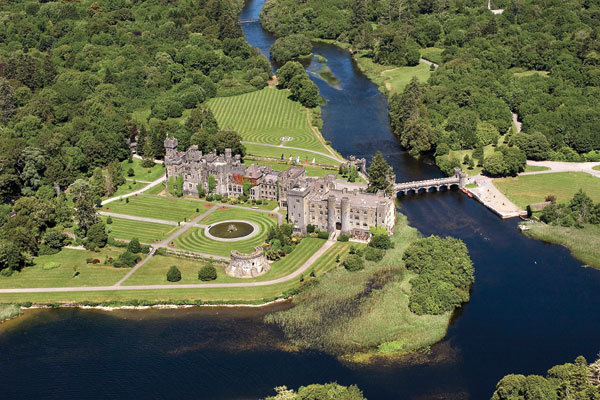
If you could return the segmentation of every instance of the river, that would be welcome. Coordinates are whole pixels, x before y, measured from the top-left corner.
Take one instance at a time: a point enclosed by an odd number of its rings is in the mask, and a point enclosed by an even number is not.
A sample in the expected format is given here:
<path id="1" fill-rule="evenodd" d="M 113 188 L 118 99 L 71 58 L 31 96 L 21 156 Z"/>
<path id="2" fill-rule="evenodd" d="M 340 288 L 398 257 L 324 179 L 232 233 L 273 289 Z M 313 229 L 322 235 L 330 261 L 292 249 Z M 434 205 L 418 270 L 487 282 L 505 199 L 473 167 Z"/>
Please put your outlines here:
<path id="1" fill-rule="evenodd" d="M 107 312 L 75 309 L 33 311 L 0 327 L 0 378 L 4 398 L 24 398 L 74 399 L 97 398 L 253 399 L 273 393 L 272 388 L 279 385 L 295 386 L 336 381 L 342 384 L 357 384 L 369 399 L 421 399 L 428 398 L 489 399 L 497 381 L 507 373 L 543 374 L 552 365 L 572 361 L 578 354 L 592 360 L 600 349 L 597 338 L 600 334 L 600 271 L 584 267 L 563 248 L 530 239 L 518 234 L 516 220 L 502 221 L 480 204 L 456 191 L 402 197 L 399 202 L 400 209 L 422 234 L 453 235 L 465 241 L 473 259 L 476 277 L 470 301 L 455 318 L 444 341 L 434 346 L 423 363 L 382 365 L 350 368 L 328 355 L 312 351 L 290 352 L 284 350 L 286 344 L 279 330 L 261 323 L 264 313 L 287 305 L 273 306 L 267 309 L 204 308 L 200 309 Z M 345 156 L 352 154 L 369 158 L 380 149 L 401 180 L 442 176 L 436 167 L 409 157 L 390 132 L 387 116 L 387 100 L 372 83 L 356 69 L 348 53 L 328 45 L 317 45 L 314 50 L 328 59 L 327 64 L 340 81 L 338 90 L 311 73 L 327 103 L 323 108 L 324 136 Z M 242 24 L 247 40 L 267 54 L 274 38 L 263 31 L 258 23 Z M 264 0 L 250 0 L 241 15 L 241 19 L 256 19 Z M 318 66 L 313 63 L 308 68 L 313 73 Z"/>

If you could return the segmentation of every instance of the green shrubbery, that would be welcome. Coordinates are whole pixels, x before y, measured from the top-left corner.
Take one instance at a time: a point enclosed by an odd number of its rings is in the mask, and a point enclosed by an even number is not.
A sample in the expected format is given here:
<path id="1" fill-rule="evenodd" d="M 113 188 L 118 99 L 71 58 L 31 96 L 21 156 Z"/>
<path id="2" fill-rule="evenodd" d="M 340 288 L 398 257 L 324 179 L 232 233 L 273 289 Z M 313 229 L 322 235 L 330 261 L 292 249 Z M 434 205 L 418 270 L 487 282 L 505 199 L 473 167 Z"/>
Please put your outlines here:
<path id="1" fill-rule="evenodd" d="M 271 55 L 275 62 L 282 64 L 302 56 L 307 56 L 311 54 L 312 50 L 312 45 L 309 39 L 304 34 L 291 34 L 291 35 L 278 38 L 273 44 L 270 49 Z"/>
<path id="2" fill-rule="evenodd" d="M 135 254 L 128 250 L 127 250 L 119 256 L 113 263 L 113 266 L 119 268 L 123 268 L 127 267 L 130 268 L 134 266 L 139 262 L 141 258 L 140 256 Z"/>
<path id="3" fill-rule="evenodd" d="M 362 257 L 360 255 L 356 254 L 349 254 L 349 255 L 345 257 L 342 263 L 345 269 L 351 272 L 362 270 L 364 267 L 364 261 Z"/>
<path id="4" fill-rule="evenodd" d="M 167 273 L 166 278 L 167 276 L 167 281 L 172 282 L 177 282 L 181 280 L 181 271 L 175 266 L 171 266 Z"/>
<path id="5" fill-rule="evenodd" d="M 364 251 L 364 256 L 366 260 L 376 262 L 382 260 L 384 255 L 385 255 L 385 250 L 377 248 L 372 247 L 368 246 Z"/>
<path id="6" fill-rule="evenodd" d="M 553 199 L 550 205 L 546 206 L 542 211 L 539 218 L 543 222 L 554 225 L 559 225 L 565 227 L 572 227 L 583 228 L 584 224 L 600 224 L 600 203 L 594 204 L 591 198 L 580 189 L 574 196 L 570 202 L 566 204 L 559 204 Z"/>
<path id="7" fill-rule="evenodd" d="M 354 385 L 346 387 L 335 383 L 329 383 L 327 384 L 314 384 L 300 387 L 297 392 L 284 386 L 277 387 L 276 389 L 277 395 L 265 398 L 265 400 L 366 400 L 359 388 Z"/>
<path id="8" fill-rule="evenodd" d="M 199 270 L 198 275 L 198 279 L 202 281 L 208 281 L 215 280 L 217 277 L 217 272 L 215 267 L 211 265 L 205 265 Z"/>
<path id="9" fill-rule="evenodd" d="M 340 234 L 337 239 L 337 241 L 342 242 L 348 242 L 350 238 L 350 235 L 348 234 Z"/>
<path id="10" fill-rule="evenodd" d="M 416 241 L 407 248 L 403 256 L 407 269 L 418 275 L 410 281 L 412 286 L 409 306 L 410 310 L 419 315 L 426 314 L 441 314 L 452 310 L 468 300 L 470 287 L 474 280 L 473 267 L 466 246 L 461 240 L 449 237 L 445 238 L 431 236 Z"/>
<path id="11" fill-rule="evenodd" d="M 518 400 L 533 399 L 556 400 L 563 399 L 594 400 L 600 398 L 600 390 L 598 386 L 600 382 L 600 360 L 588 365 L 584 357 L 578 356 L 574 362 L 555 366 L 548 370 L 546 376 L 532 375 L 526 376 L 518 374 L 507 375 L 498 382 L 491 400 Z"/>

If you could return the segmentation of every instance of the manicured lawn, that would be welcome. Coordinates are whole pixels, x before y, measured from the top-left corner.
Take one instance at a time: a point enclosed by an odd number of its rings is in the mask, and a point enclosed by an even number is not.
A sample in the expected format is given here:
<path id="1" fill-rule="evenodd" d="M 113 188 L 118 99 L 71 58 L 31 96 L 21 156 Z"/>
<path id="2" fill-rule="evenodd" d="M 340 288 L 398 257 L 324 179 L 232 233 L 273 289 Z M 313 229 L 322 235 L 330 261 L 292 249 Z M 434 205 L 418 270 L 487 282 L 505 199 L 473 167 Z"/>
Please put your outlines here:
<path id="1" fill-rule="evenodd" d="M 341 258 L 349 252 L 350 246 L 354 246 L 356 248 L 360 248 L 366 246 L 366 244 L 349 242 L 337 242 L 317 259 L 307 273 L 314 272 L 316 276 L 321 275 L 341 265 L 335 261 L 338 256 Z"/>
<path id="2" fill-rule="evenodd" d="M 554 195 L 558 202 L 568 202 L 578 190 L 582 189 L 596 202 L 600 202 L 600 179 L 586 173 L 580 172 L 564 172 L 562 173 L 553 173 L 534 175 L 527 175 L 511 178 L 506 178 L 494 179 L 494 183 L 499 190 L 503 193 L 514 203 L 518 206 L 524 209 L 527 205 L 545 201 L 545 197 L 549 195 Z"/>
<path id="3" fill-rule="evenodd" d="M 114 284 L 128 272 L 128 268 L 118 268 L 103 265 L 106 256 L 115 258 L 125 250 L 120 248 L 107 247 L 98 252 L 85 251 L 81 250 L 64 249 L 58 254 L 47 256 L 39 256 L 34 259 L 35 265 L 30 267 L 25 267 L 21 272 L 17 272 L 9 277 L 0 277 L 0 288 L 56 287 L 77 286 L 102 286 Z M 87 258 L 99 259 L 101 263 L 95 265 L 86 263 Z M 59 264 L 55 269 L 43 269 L 52 262 Z M 80 274 L 73 277 L 75 267 Z"/>
<path id="4" fill-rule="evenodd" d="M 282 153 L 286 161 L 291 154 L 294 162 L 298 156 L 302 165 L 311 164 L 314 157 L 316 163 L 327 165 L 331 165 L 338 166 L 340 163 L 333 158 L 328 157 L 308 151 L 301 151 L 284 147 L 271 147 L 244 143 L 248 154 L 257 156 L 273 158 L 273 159 L 280 160 Z M 289 146 L 296 147 L 302 147 L 300 146 L 296 146 L 293 142 L 288 142 Z M 328 153 L 324 148 L 321 152 Z M 308 159 L 308 163 L 303 162 Z"/>
<path id="5" fill-rule="evenodd" d="M 129 193 L 140 189 L 149 184 L 140 182 L 133 183 L 132 181 L 126 181 L 125 184 L 119 186 L 117 190 L 110 198 L 118 197 Z"/>
<path id="6" fill-rule="evenodd" d="M 542 241 L 563 245 L 570 249 L 574 257 L 580 260 L 584 263 L 593 267 L 600 268 L 600 226 L 596 225 L 585 225 L 583 229 L 579 229 L 572 227 L 564 227 L 537 223 L 529 225 L 531 230 L 523 232 L 527 235 Z"/>
<path id="7" fill-rule="evenodd" d="M 209 225 L 218 222 L 228 220 L 244 220 L 253 222 L 257 224 L 259 228 L 259 233 L 251 238 L 233 242 L 216 241 L 205 236 L 204 232 L 204 228 L 193 228 L 189 230 L 175 240 L 175 247 L 187 250 L 211 254 L 228 257 L 233 249 L 246 253 L 252 252 L 255 247 L 262 244 L 268 228 L 272 225 L 277 223 L 277 219 L 268 214 L 255 211 L 229 208 L 225 210 L 218 210 L 214 212 L 200 222 L 202 224 Z"/>
<path id="8" fill-rule="evenodd" d="M 442 55 L 441 55 L 444 50 L 444 49 L 433 47 L 428 47 L 430 48 L 425 48 L 421 49 L 421 57 L 438 65 L 442 63 Z"/>
<path id="9" fill-rule="evenodd" d="M 329 174 L 333 174 L 337 176 L 338 179 L 347 179 L 338 173 L 338 167 L 329 167 L 329 168 L 317 166 L 308 165 L 304 164 L 299 164 L 304 167 L 306 171 L 306 176 L 315 177 L 323 177 Z M 258 160 L 248 160 L 244 163 L 248 166 L 252 164 L 267 165 L 271 166 L 275 171 L 282 171 L 287 170 L 290 166 L 295 165 L 300 165 L 295 163 L 272 161 L 273 162 L 268 161 Z M 363 179 L 359 177 L 356 182 L 366 183 Z"/>
<path id="10" fill-rule="evenodd" d="M 222 283 L 266 281 L 279 278 L 290 274 L 300 267 L 316 251 L 324 244 L 324 240 L 313 238 L 305 238 L 294 250 L 294 251 L 279 261 L 272 263 L 270 271 L 261 277 L 247 279 L 230 277 L 226 275 L 224 266 L 214 264 L 217 271 L 217 279 L 213 281 L 203 282 L 198 279 L 198 270 L 207 263 L 204 262 L 181 258 L 168 256 L 155 256 L 135 272 L 124 284 L 127 285 L 174 284 L 172 285 L 183 284 Z M 166 274 L 171 265 L 175 265 L 182 272 L 182 281 L 171 283 L 166 280 Z"/>
<path id="11" fill-rule="evenodd" d="M 600 170 L 600 165 L 596 165 L 598 166 L 593 167 L 594 170 Z"/>
<path id="12" fill-rule="evenodd" d="M 255 207 L 259 209 L 266 210 L 270 211 L 276 208 L 278 204 L 279 203 L 275 200 L 264 200 L 263 199 L 262 204 L 253 204 L 249 201 L 245 203 L 238 203 L 237 206 L 246 207 L 251 209 Z"/>
<path id="13" fill-rule="evenodd" d="M 129 204 L 125 200 L 112 202 L 103 207 L 103 210 L 121 214 L 167 220 L 172 221 L 182 221 L 187 218 L 188 220 L 207 210 L 204 206 L 207 202 L 184 199 L 156 196 L 143 194 L 129 198 Z M 200 212 L 195 212 L 197 208 Z"/>
<path id="14" fill-rule="evenodd" d="M 428 65 L 423 63 L 413 67 L 399 67 L 391 65 L 382 65 L 375 63 L 370 55 L 364 51 L 359 51 L 354 57 L 359 67 L 373 82 L 379 86 L 380 90 L 392 93 L 396 93 L 403 90 L 404 86 L 415 76 L 422 82 L 427 81 L 431 73 Z"/>
<path id="15" fill-rule="evenodd" d="M 142 242 L 151 244 L 163 240 L 169 236 L 174 230 L 179 228 L 176 226 L 132 220 L 112 217 L 112 224 L 106 225 L 109 230 L 109 236 L 118 239 L 123 239 L 130 240 L 133 238 L 137 238 Z M 102 220 L 106 221 L 105 216 Z"/>
<path id="16" fill-rule="evenodd" d="M 151 168 L 144 168 L 142 165 L 142 160 L 136 159 L 134 158 L 130 164 L 127 159 L 121 162 L 124 176 L 127 179 L 134 179 L 140 181 L 146 181 L 150 182 L 155 180 L 159 178 L 165 174 L 165 170 L 162 164 L 156 164 Z M 128 171 L 131 167 L 134 171 L 134 176 L 128 176 Z"/>
<path id="17" fill-rule="evenodd" d="M 535 172 L 549 170 L 549 168 L 547 167 L 542 166 L 526 165 L 524 173 L 525 172 Z"/>
<path id="18" fill-rule="evenodd" d="M 248 141 L 273 144 L 280 144 L 282 137 L 287 136 L 292 137 L 291 146 L 326 152 L 325 147 L 311 131 L 307 118 L 306 109 L 299 103 L 289 99 L 289 91 L 272 88 L 265 89 L 237 96 L 212 98 L 208 103 L 221 127 L 231 127 L 241 135 L 244 141 Z"/>

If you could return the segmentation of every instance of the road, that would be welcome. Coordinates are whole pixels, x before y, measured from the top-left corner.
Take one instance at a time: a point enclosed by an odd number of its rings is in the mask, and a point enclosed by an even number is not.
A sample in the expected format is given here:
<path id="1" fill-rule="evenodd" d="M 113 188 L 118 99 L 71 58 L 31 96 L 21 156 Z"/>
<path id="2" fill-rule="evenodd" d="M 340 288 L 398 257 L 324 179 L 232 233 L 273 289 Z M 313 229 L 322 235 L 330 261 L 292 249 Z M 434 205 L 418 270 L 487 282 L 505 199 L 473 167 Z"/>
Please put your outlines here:
<path id="1" fill-rule="evenodd" d="M 163 175 L 163 176 L 142 188 L 132 192 L 119 196 L 107 199 L 102 201 L 101 205 L 109 204 L 109 203 L 140 194 L 160 184 L 165 181 L 166 175 Z"/>
<path id="2" fill-rule="evenodd" d="M 327 251 L 336 242 L 333 240 L 329 240 L 324 243 L 322 247 L 318 250 L 299 268 L 290 274 L 283 277 L 267 281 L 251 282 L 223 283 L 189 284 L 157 285 L 146 285 L 126 286 L 120 285 L 134 273 L 136 269 L 140 267 L 151 258 L 152 254 L 150 254 L 115 285 L 111 286 L 69 287 L 39 288 L 28 288 L 0 289 L 0 294 L 7 293 L 28 293 L 83 292 L 112 291 L 135 290 L 194 289 L 226 288 L 239 287 L 254 287 L 267 286 L 286 282 L 298 277 L 307 271 L 317 259 Z"/>
<path id="3" fill-rule="evenodd" d="M 583 172 L 600 178 L 600 170 L 595 170 L 592 168 L 600 166 L 600 162 L 569 162 L 547 161 L 536 161 L 528 160 L 527 165 L 544 167 L 549 168 L 548 170 L 527 172 L 524 172 L 518 175 L 527 175 L 542 174 L 564 172 Z"/>
<path id="4" fill-rule="evenodd" d="M 138 221 L 142 222 L 146 222 L 155 223 L 174 226 L 178 226 L 179 224 L 178 222 L 152 218 L 135 216 L 115 213 L 103 211 L 99 211 L 98 214 L 105 216 L 109 216 L 114 218 L 118 218 Z"/>

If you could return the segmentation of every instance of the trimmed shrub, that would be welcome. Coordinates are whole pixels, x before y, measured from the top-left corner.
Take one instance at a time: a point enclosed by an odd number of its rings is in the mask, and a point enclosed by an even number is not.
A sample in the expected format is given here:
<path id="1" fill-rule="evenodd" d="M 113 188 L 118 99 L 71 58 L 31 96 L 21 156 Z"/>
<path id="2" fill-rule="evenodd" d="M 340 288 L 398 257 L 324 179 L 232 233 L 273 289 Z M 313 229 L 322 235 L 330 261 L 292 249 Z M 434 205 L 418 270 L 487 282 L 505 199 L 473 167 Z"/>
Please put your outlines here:
<path id="1" fill-rule="evenodd" d="M 112 216 L 108 216 L 106 219 L 106 224 L 112 224 L 113 222 L 112 218 L 110 217 Z"/>
<path id="2" fill-rule="evenodd" d="M 368 246 L 372 247 L 386 250 L 394 247 L 394 245 L 390 237 L 386 234 L 375 234 L 371 239 Z"/>
<path id="3" fill-rule="evenodd" d="M 198 275 L 198 279 L 202 281 L 208 281 L 215 280 L 217 277 L 217 272 L 215 267 L 211 265 L 205 265 L 199 270 Z"/>
<path id="4" fill-rule="evenodd" d="M 329 237 L 329 233 L 325 231 L 322 231 L 318 233 L 317 237 L 321 239 L 328 239 Z"/>
<path id="5" fill-rule="evenodd" d="M 179 269 L 175 266 L 171 266 L 167 273 L 167 280 L 170 282 L 177 282 L 181 280 L 181 273 Z"/>
<path id="6" fill-rule="evenodd" d="M 127 172 L 127 175 L 130 177 L 134 176 L 135 174 L 134 170 L 132 170 L 134 169 L 130 167 Z"/>
<path id="7" fill-rule="evenodd" d="M 118 268 L 128 267 L 132 267 L 135 266 L 140 259 L 140 257 L 133 253 L 128 250 L 127 250 L 119 256 L 115 261 L 113 265 Z"/>
<path id="8" fill-rule="evenodd" d="M 367 247 L 364 252 L 364 256 L 366 260 L 378 262 L 376 261 L 380 261 L 383 257 L 385 253 L 385 250 L 380 249 L 372 247 Z"/>
<path id="9" fill-rule="evenodd" d="M 363 258 L 356 254 L 351 254 L 346 257 L 343 262 L 345 269 L 351 272 L 356 271 L 362 270 L 364 267 L 364 262 Z"/>
<path id="10" fill-rule="evenodd" d="M 348 242 L 350 238 L 350 235 L 348 234 L 341 234 L 338 238 L 337 240 L 340 242 Z"/>
<path id="11" fill-rule="evenodd" d="M 316 226 L 312 224 L 307 224 L 306 230 L 307 228 L 307 233 L 311 233 L 315 232 Z"/>

